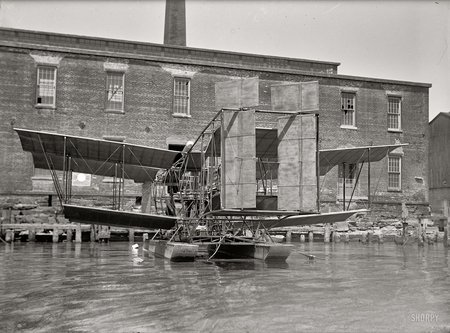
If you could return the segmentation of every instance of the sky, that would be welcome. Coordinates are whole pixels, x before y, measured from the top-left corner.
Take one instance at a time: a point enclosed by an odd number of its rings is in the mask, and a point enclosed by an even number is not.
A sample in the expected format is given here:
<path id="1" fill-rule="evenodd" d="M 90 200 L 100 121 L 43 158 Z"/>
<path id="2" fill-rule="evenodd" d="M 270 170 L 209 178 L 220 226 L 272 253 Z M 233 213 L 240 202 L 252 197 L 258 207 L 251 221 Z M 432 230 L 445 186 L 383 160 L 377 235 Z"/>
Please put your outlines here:
<path id="1" fill-rule="evenodd" d="M 355 1 L 253 0 L 186 0 L 187 46 L 191 47 L 336 62 L 341 64 L 338 68 L 338 74 L 375 78 L 389 79 L 433 84 L 430 90 L 429 117 L 430 121 L 440 112 L 450 112 L 450 1 Z M 0 0 L 0 27 L 4 27 L 155 43 L 163 43 L 165 7 L 165 0 L 84 0 L 48 0 Z"/>

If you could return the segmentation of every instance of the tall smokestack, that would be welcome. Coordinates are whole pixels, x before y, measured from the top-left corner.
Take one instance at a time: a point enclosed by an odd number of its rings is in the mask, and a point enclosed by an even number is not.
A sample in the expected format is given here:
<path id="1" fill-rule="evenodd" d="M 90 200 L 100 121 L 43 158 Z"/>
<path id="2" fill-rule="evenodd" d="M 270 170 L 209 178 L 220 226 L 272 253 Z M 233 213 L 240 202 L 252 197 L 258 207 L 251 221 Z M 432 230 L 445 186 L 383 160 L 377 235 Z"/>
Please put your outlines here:
<path id="1" fill-rule="evenodd" d="M 185 0 L 166 0 L 165 24 L 164 37 L 164 44 L 169 45 L 186 46 L 186 29 Z"/>

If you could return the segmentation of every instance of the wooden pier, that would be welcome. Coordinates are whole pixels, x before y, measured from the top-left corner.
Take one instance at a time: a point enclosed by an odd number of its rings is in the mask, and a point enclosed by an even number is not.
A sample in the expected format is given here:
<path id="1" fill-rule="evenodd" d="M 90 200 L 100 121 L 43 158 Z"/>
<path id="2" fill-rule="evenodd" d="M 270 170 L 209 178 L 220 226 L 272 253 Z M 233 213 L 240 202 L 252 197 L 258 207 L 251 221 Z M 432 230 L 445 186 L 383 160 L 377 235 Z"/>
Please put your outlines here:
<path id="1" fill-rule="evenodd" d="M 2 223 L 0 226 L 0 237 L 5 241 L 9 243 L 15 241 L 17 231 L 24 231 L 28 233 L 28 241 L 31 242 L 37 241 L 38 236 L 44 237 L 50 239 L 54 243 L 61 242 L 61 234 L 66 234 L 66 241 L 69 242 L 81 243 L 82 241 L 101 242 L 108 242 L 111 238 L 111 233 L 113 234 L 112 238 L 118 240 L 127 240 L 131 242 L 135 241 L 136 230 L 131 228 L 127 229 L 123 228 L 119 229 L 110 230 L 109 227 L 96 226 L 88 224 L 75 223 L 67 224 L 52 224 L 48 223 L 44 224 L 24 223 Z M 88 236 L 90 237 L 83 237 L 83 233 Z M 48 232 L 43 232 L 45 230 Z"/>

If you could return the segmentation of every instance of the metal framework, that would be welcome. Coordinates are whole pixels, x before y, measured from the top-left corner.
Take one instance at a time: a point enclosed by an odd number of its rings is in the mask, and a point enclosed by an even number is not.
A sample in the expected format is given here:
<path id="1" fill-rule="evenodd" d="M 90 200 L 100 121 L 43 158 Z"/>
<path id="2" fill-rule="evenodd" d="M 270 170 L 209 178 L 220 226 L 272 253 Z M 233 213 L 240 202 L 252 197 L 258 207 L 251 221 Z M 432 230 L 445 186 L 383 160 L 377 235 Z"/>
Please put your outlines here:
<path id="1" fill-rule="evenodd" d="M 205 127 L 193 144 L 185 147 L 180 156 L 180 152 L 115 142 L 20 129 L 16 129 L 24 150 L 32 153 L 35 167 L 51 169 L 52 177 L 61 205 L 66 208 L 66 216 L 75 222 L 90 219 L 91 223 L 162 230 L 154 236 L 191 242 L 207 242 L 219 244 L 227 242 L 272 242 L 268 229 L 276 227 L 338 222 L 366 210 L 348 211 L 349 205 L 346 201 L 344 180 L 343 212 L 320 214 L 319 179 L 336 165 L 352 163 L 368 163 L 369 202 L 370 206 L 370 162 L 379 161 L 390 152 L 404 144 L 325 150 L 318 150 L 319 115 L 314 113 L 290 111 L 279 112 L 241 108 L 237 109 L 221 109 Z M 72 206 L 72 171 L 113 177 L 112 209 L 106 212 L 89 207 Z M 125 179 L 149 183 L 149 210 L 141 214 L 123 212 Z M 309 160 L 295 160 L 296 167 L 300 166 L 293 176 L 296 180 L 280 180 L 288 168 L 289 156 L 283 160 L 279 158 L 280 153 L 315 157 Z M 292 194 L 294 205 L 281 209 L 279 204 L 281 185 L 287 187 L 288 198 Z M 248 128 L 260 115 L 265 120 L 277 124 L 278 128 Z M 315 198 L 312 207 L 310 201 L 298 206 L 304 196 Z M 56 170 L 63 170 L 62 186 Z M 308 123 L 302 123 L 299 119 L 307 119 Z M 362 170 L 362 166 L 357 176 L 358 182 Z M 89 216 L 95 216 L 96 220 L 92 220 Z"/>

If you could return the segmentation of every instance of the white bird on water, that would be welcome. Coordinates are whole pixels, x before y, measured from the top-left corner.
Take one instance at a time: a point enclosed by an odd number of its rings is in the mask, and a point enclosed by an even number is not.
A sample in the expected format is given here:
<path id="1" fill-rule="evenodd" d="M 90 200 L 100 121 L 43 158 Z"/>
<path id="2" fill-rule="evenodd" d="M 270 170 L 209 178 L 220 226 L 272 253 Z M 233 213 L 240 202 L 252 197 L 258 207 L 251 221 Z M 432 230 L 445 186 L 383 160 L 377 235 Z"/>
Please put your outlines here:
<path id="1" fill-rule="evenodd" d="M 138 250 L 139 245 L 137 244 L 133 244 L 132 247 L 132 252 L 137 254 Z M 133 260 L 136 263 L 141 263 L 145 260 L 143 259 L 138 257 L 134 257 Z"/>

